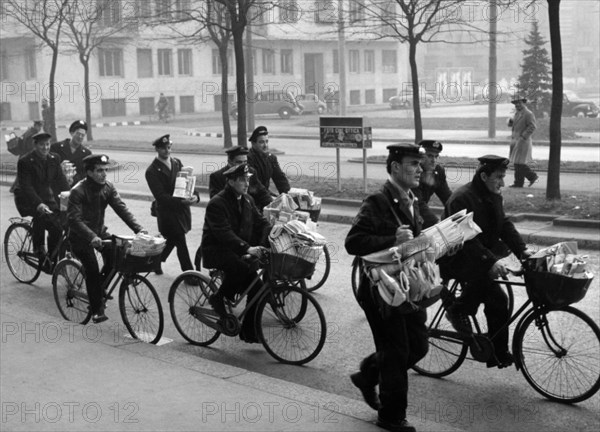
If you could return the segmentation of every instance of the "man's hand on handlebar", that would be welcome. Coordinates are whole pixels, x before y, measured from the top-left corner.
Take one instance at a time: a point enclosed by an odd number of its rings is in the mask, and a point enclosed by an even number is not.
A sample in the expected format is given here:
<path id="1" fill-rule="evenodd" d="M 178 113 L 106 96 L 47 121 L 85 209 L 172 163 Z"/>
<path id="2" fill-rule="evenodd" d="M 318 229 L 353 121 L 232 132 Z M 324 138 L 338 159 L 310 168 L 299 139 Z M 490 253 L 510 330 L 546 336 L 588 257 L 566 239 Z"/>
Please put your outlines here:
<path id="1" fill-rule="evenodd" d="M 508 271 L 504 264 L 503 264 L 499 261 L 497 261 L 490 269 L 488 273 L 491 278 L 503 277 L 501 278 L 507 277 Z"/>
<path id="2" fill-rule="evenodd" d="M 268 249 L 262 246 L 253 246 L 255 247 L 251 247 L 247 250 L 247 254 L 254 256 L 258 258 L 262 258 L 262 256 L 266 253 Z"/>
<path id="3" fill-rule="evenodd" d="M 37 206 L 37 211 L 40 213 L 46 214 L 50 214 L 54 213 L 52 211 L 46 204 L 42 203 Z"/>
<path id="4" fill-rule="evenodd" d="M 103 242 L 101 238 L 99 237 L 94 237 L 90 243 L 92 247 L 93 247 L 98 250 L 102 250 L 103 246 Z"/>

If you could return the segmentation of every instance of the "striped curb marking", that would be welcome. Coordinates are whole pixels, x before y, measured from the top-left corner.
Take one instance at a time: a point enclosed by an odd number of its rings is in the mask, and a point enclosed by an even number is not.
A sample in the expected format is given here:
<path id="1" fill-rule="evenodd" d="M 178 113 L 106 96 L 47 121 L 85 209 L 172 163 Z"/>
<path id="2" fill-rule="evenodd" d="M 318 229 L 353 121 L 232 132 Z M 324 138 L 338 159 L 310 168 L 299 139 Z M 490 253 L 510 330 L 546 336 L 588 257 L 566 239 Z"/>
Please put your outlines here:
<path id="1" fill-rule="evenodd" d="M 186 135 L 191 136 L 210 137 L 221 138 L 225 135 L 221 133 L 207 133 L 192 131 L 188 131 L 187 130 Z"/>
<path id="2" fill-rule="evenodd" d="M 108 127 L 131 126 L 137 126 L 141 125 L 150 124 L 150 122 L 144 121 L 124 121 L 122 122 L 115 122 L 97 123 L 93 124 L 93 127 L 98 128 Z M 4 127 L 0 128 L 1 131 L 25 131 L 31 126 L 21 126 L 17 127 Z M 61 125 L 57 125 L 58 130 L 63 128 L 67 130 L 70 125 Z"/>

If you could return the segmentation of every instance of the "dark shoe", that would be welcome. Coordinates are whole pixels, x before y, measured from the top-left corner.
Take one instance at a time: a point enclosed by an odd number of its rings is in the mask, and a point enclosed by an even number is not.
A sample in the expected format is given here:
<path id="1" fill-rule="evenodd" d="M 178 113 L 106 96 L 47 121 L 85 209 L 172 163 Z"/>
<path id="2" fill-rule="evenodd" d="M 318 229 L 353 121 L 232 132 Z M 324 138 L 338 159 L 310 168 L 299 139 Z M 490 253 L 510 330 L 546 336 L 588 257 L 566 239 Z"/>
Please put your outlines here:
<path id="1" fill-rule="evenodd" d="M 97 324 L 108 320 L 108 318 L 104 313 L 100 313 L 92 316 L 92 321 Z"/>
<path id="2" fill-rule="evenodd" d="M 508 187 L 510 188 L 523 188 L 523 185 L 522 185 L 513 184 Z"/>
<path id="3" fill-rule="evenodd" d="M 416 432 L 416 428 L 405 419 L 400 420 L 390 421 L 378 417 L 376 424 L 378 427 L 394 432 Z"/>
<path id="4" fill-rule="evenodd" d="M 486 362 L 487 367 L 490 368 L 494 367 L 503 368 L 510 366 L 514 363 L 514 358 L 510 352 L 506 351 L 505 353 L 497 354 L 491 359 Z"/>
<path id="5" fill-rule="evenodd" d="M 364 401 L 374 410 L 378 410 L 381 408 L 381 404 L 375 388 L 375 386 L 371 386 L 365 382 L 361 372 L 358 372 L 351 375 L 350 376 L 352 383 L 361 391 Z"/>
<path id="6" fill-rule="evenodd" d="M 471 324 L 467 315 L 461 312 L 457 312 L 451 308 L 446 311 L 446 317 L 456 331 L 460 332 L 471 333 Z"/>
<path id="7" fill-rule="evenodd" d="M 227 314 L 225 307 L 223 296 L 217 294 L 213 294 L 209 299 L 209 303 L 212 307 L 214 311 L 218 314 L 220 318 L 224 318 L 228 315 Z"/>
<path id="8" fill-rule="evenodd" d="M 239 335 L 240 339 L 245 342 L 248 343 L 258 343 L 260 342 L 257 336 L 253 332 L 242 330 Z"/>
<path id="9" fill-rule="evenodd" d="M 163 275 L 163 272 L 161 267 L 159 267 L 159 268 L 155 270 L 155 274 L 158 275 Z"/>
<path id="10" fill-rule="evenodd" d="M 539 178 L 539 177 L 537 174 L 533 179 L 529 181 L 529 185 L 527 186 L 531 187 Z"/>

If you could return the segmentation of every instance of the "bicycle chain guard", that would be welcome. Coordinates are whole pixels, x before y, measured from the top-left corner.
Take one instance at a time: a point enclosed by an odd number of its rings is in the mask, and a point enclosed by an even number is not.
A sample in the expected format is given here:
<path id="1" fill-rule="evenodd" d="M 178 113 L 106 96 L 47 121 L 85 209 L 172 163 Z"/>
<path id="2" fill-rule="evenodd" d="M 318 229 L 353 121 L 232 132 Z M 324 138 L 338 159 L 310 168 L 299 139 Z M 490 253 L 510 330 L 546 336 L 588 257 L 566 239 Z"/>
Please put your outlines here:
<path id="1" fill-rule="evenodd" d="M 481 362 L 485 362 L 493 357 L 494 351 L 493 345 L 490 339 L 486 335 L 474 334 L 469 346 L 470 352 L 473 358 L 477 361 Z"/>
<path id="2" fill-rule="evenodd" d="M 236 336 L 240 333 L 241 329 L 241 324 L 239 320 L 235 315 L 231 314 L 227 314 L 225 318 L 219 321 L 219 326 L 222 330 L 222 333 L 228 336 Z"/>

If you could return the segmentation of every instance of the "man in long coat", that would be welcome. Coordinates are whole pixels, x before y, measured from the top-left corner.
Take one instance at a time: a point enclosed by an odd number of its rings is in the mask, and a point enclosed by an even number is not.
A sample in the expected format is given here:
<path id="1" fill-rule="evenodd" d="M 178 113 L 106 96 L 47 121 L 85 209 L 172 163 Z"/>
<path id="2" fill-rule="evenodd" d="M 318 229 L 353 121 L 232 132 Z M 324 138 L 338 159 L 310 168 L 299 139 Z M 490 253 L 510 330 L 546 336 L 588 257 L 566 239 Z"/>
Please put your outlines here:
<path id="1" fill-rule="evenodd" d="M 268 151 L 268 129 L 264 126 L 257 126 L 249 139 L 251 146 L 247 158 L 249 166 L 255 170 L 259 182 L 269 191 L 271 179 L 272 179 L 279 193 L 285 193 L 289 192 L 290 188 L 289 182 L 285 174 L 280 167 L 277 157 Z"/>
<path id="2" fill-rule="evenodd" d="M 527 98 L 519 98 L 512 101 L 515 106 L 516 111 L 513 119 L 509 123 L 512 128 L 512 132 L 509 158 L 511 163 L 514 164 L 514 183 L 508 187 L 519 188 L 523 187 L 525 178 L 529 181 L 529 186 L 531 186 L 538 180 L 538 176 L 529 166 L 532 162 L 532 135 L 536 128 L 536 120 L 534 115 L 526 106 Z"/>
<path id="3" fill-rule="evenodd" d="M 172 250 L 176 247 L 178 257 L 182 271 L 192 270 L 193 266 L 188 249 L 186 239 L 186 233 L 190 231 L 192 225 L 190 205 L 200 201 L 200 197 L 196 194 L 189 198 L 179 198 L 173 196 L 177 176 L 184 166 L 180 160 L 171 156 L 172 142 L 169 135 L 165 135 L 154 141 L 153 145 L 158 155 L 147 169 L 145 175 L 146 180 L 156 202 L 156 214 L 158 221 L 158 227 L 160 232 L 166 240 L 166 245 L 161 257 L 162 261 L 166 261 Z M 161 274 L 162 270 L 157 272 Z"/>

